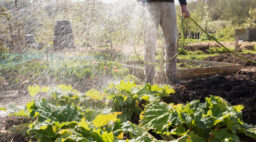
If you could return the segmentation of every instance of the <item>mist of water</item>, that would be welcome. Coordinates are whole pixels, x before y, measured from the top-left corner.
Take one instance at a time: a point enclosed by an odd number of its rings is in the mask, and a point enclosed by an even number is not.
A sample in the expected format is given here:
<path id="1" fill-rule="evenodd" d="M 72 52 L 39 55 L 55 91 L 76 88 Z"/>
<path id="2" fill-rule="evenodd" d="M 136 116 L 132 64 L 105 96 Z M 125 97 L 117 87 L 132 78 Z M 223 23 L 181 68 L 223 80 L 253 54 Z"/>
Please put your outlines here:
<path id="1" fill-rule="evenodd" d="M 108 84 L 113 82 L 117 82 L 123 79 L 128 75 L 121 65 L 134 58 L 134 48 L 139 47 L 142 41 L 142 21 L 141 17 L 143 13 L 141 4 L 134 0 L 119 0 L 113 3 L 108 3 L 95 0 L 83 0 L 75 1 L 69 0 L 57 1 L 53 0 L 45 1 L 33 1 L 29 0 L 16 3 L 7 0 L 0 2 L 0 10 L 1 14 L 0 23 L 0 34 L 1 61 L 0 75 L 2 82 L 8 82 L 0 87 L 1 95 L 5 95 L 6 91 L 13 90 L 18 90 L 20 95 L 16 97 L 22 99 L 18 101 L 26 103 L 30 99 L 27 99 L 28 94 L 26 90 L 28 85 L 55 86 L 58 84 L 70 84 L 81 91 L 85 91 L 91 88 L 102 89 Z M 72 36 L 69 34 L 61 39 L 58 44 L 66 43 L 66 40 L 74 40 L 74 48 L 65 48 L 65 44 L 63 50 L 54 50 L 56 35 L 56 23 L 59 21 L 69 21 L 71 24 Z M 86 69 L 90 69 L 90 78 L 83 78 L 86 74 Z M 17 98 L 4 105 L 17 102 Z M 139 48 L 138 53 L 142 53 Z M 112 50 L 116 52 L 108 52 Z M 2 102 L 7 100 L 0 100 Z"/>

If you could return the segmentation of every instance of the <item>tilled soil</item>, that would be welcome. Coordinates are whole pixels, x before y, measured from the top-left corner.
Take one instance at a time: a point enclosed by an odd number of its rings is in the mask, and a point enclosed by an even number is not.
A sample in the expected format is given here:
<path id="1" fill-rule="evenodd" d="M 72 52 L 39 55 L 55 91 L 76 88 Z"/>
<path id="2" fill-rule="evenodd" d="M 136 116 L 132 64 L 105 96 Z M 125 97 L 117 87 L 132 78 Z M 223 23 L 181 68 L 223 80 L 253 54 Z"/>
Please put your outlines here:
<path id="1" fill-rule="evenodd" d="M 184 103 L 189 102 L 193 100 L 199 100 L 204 101 L 205 97 L 209 97 L 210 95 L 214 95 L 219 96 L 225 99 L 233 105 L 241 104 L 245 106 L 243 113 L 243 117 L 244 121 L 250 124 L 256 124 L 256 104 L 255 106 L 256 100 L 256 72 L 241 71 L 233 75 L 217 75 L 209 77 L 195 79 L 187 81 L 181 82 L 180 84 L 175 86 L 176 94 L 172 95 L 168 98 L 164 98 L 164 101 L 168 103 L 172 102 L 177 103 Z"/>
<path id="2" fill-rule="evenodd" d="M 26 130 L 29 122 L 32 121 L 30 118 L 23 117 L 11 116 L 7 116 L 9 117 L 0 118 L 0 141 L 3 142 L 26 142 L 28 141 L 26 137 Z M 20 125 L 23 124 L 23 128 L 21 127 L 17 128 L 13 127 L 15 125 Z M 4 128 L 1 128 L 1 124 L 2 126 Z M 11 128 L 12 127 L 12 129 L 8 129 Z"/>
<path id="3" fill-rule="evenodd" d="M 233 55 L 229 53 L 227 54 L 223 54 L 215 56 L 212 56 L 205 59 L 204 61 L 211 61 L 222 62 L 233 63 L 234 61 L 234 55 Z M 237 59 L 236 58 L 236 63 L 246 66 L 256 66 L 256 63 L 248 62 L 250 61 L 245 61 L 236 57 Z M 256 61 L 256 55 L 251 53 L 246 53 L 248 54 L 243 54 L 241 55 L 242 57 Z"/>
<path id="4" fill-rule="evenodd" d="M 190 43 L 189 46 L 196 47 L 200 46 L 203 47 L 201 46 L 216 47 L 220 47 L 220 46 L 217 42 L 213 41 L 208 42 L 210 41 L 206 42 L 200 42 Z M 238 44 L 240 48 L 243 47 L 248 46 L 252 46 L 256 45 L 256 42 L 239 42 Z M 231 42 L 221 42 L 224 46 L 229 47 L 235 47 L 235 43 L 236 45 L 235 41 Z"/>

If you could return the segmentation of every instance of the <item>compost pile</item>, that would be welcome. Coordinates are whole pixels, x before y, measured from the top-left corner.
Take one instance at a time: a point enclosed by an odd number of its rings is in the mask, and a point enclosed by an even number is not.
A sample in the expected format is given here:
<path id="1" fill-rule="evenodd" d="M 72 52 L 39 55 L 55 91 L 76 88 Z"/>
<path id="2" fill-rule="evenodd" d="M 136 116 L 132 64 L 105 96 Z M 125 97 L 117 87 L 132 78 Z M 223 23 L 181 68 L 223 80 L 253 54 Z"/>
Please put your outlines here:
<path id="1" fill-rule="evenodd" d="M 233 105 L 241 104 L 245 106 L 243 113 L 243 118 L 247 123 L 256 124 L 256 104 L 255 106 L 256 98 L 256 72 L 249 72 L 241 71 L 233 75 L 217 75 L 210 77 L 203 78 L 199 78 L 187 81 L 182 82 L 178 85 L 175 86 L 176 94 L 164 99 L 165 102 L 184 103 L 189 102 L 196 99 L 203 101 L 205 97 L 212 95 L 220 96 L 224 98 Z"/>
<path id="2" fill-rule="evenodd" d="M 234 55 L 233 55 L 229 53 L 227 54 L 223 54 L 219 55 L 206 58 L 205 61 L 211 61 L 222 62 L 233 63 L 234 59 Z M 237 56 L 238 59 L 236 59 L 236 63 L 246 66 L 256 66 L 256 63 L 248 62 L 250 61 L 245 61 L 241 59 L 240 60 Z M 251 53 L 246 53 L 248 54 L 243 54 L 241 55 L 242 57 L 256 61 L 256 55 Z"/>

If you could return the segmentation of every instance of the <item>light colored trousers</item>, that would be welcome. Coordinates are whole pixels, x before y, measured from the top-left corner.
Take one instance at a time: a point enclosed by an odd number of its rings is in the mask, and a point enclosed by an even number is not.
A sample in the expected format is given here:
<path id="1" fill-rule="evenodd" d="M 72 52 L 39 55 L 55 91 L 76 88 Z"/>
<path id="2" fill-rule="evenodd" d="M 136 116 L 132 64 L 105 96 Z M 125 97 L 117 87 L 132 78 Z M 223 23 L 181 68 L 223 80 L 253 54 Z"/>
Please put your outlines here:
<path id="1" fill-rule="evenodd" d="M 165 52 L 165 65 L 166 81 L 169 85 L 177 81 L 177 69 L 176 67 L 177 59 L 172 57 L 176 55 L 177 51 L 177 26 L 176 15 L 175 4 L 172 2 L 149 2 L 144 4 L 145 13 L 144 18 L 144 34 L 145 54 L 144 52 L 145 68 L 144 72 L 145 76 L 145 82 L 153 84 L 153 80 L 155 75 L 155 67 L 156 63 L 155 56 L 155 48 L 157 37 L 157 35 L 159 24 L 161 27 L 164 35 L 166 47 Z"/>

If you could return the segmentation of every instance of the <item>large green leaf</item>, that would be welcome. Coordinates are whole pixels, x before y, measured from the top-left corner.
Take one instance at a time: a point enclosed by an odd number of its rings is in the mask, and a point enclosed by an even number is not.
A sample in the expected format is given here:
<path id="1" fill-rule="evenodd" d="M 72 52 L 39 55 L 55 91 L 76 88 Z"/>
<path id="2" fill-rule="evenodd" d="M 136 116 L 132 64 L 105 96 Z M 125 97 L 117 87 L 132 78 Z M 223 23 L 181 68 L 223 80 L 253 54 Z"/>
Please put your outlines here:
<path id="1" fill-rule="evenodd" d="M 84 137 L 80 134 L 71 129 L 72 130 L 68 129 L 63 129 L 65 130 L 61 130 L 59 133 L 59 137 L 54 141 L 57 142 L 89 142 L 89 140 Z"/>
<path id="2" fill-rule="evenodd" d="M 36 116 L 40 122 L 42 122 L 48 119 L 50 119 L 53 121 L 63 122 L 72 121 L 77 121 L 81 119 L 81 116 L 76 107 L 71 106 L 68 104 L 65 106 L 56 106 L 52 104 L 45 100 L 42 101 L 42 102 L 38 104 L 36 103 L 32 103 L 29 107 L 30 111 L 30 115 L 33 117 Z"/>
<path id="3" fill-rule="evenodd" d="M 192 132 L 188 134 L 175 140 L 169 141 L 172 142 L 205 142 L 207 141 L 203 138 L 195 134 L 193 133 L 195 132 Z"/>
<path id="4" fill-rule="evenodd" d="M 124 133 L 128 133 L 130 137 L 130 142 L 138 142 L 136 141 L 143 142 L 160 142 L 151 135 L 144 129 L 141 127 L 130 122 L 127 122 L 123 123 L 123 124 L 122 128 L 121 128 Z"/>
<path id="5" fill-rule="evenodd" d="M 211 142 L 240 142 L 240 141 L 239 137 L 235 134 L 231 132 L 227 129 L 218 129 L 220 130 L 216 130 L 212 133 L 213 137 L 208 141 Z"/>
<path id="6" fill-rule="evenodd" d="M 199 136 L 193 132 L 191 132 L 188 136 L 187 141 L 185 142 L 205 142 L 207 141 L 203 138 Z"/>
<path id="7" fill-rule="evenodd" d="M 58 128 L 54 126 L 53 125 L 50 121 L 51 120 L 47 120 L 41 123 L 35 123 L 31 125 L 30 126 L 28 131 L 29 135 L 31 135 L 33 137 L 40 139 L 46 139 L 50 141 L 51 139 L 51 141 L 55 140 L 55 137 L 56 139 L 58 135 L 57 134 Z"/>
<path id="8" fill-rule="evenodd" d="M 243 126 L 242 133 L 246 134 L 245 135 L 254 139 L 256 139 L 256 126 L 245 124 Z"/>
<path id="9" fill-rule="evenodd" d="M 121 114 L 120 112 L 116 112 L 112 114 L 101 115 L 103 114 L 98 115 L 92 122 L 96 128 L 99 128 L 105 126 L 110 122 L 114 122 L 117 121 L 117 116 Z"/>
<path id="10" fill-rule="evenodd" d="M 199 101 L 193 101 L 185 105 L 181 104 L 176 105 L 172 104 L 168 104 L 156 102 L 146 105 L 145 109 L 141 115 L 141 123 L 143 127 L 147 130 L 153 130 L 163 138 L 172 135 L 182 137 L 186 136 L 193 141 L 192 137 L 193 138 L 197 139 L 197 137 L 200 139 L 206 140 L 212 137 L 212 131 L 214 131 L 217 135 L 221 132 L 227 132 L 225 130 L 215 132 L 217 130 L 225 128 L 229 133 L 226 134 L 230 140 L 238 141 L 239 139 L 237 136 L 238 133 L 242 133 L 246 134 L 251 137 L 254 136 L 252 128 L 250 132 L 244 128 L 244 124 L 241 120 L 241 112 L 244 106 L 232 106 L 228 104 L 225 100 L 219 97 L 211 96 L 203 103 Z M 217 139 L 222 136 L 213 138 Z"/>
<path id="11" fill-rule="evenodd" d="M 171 116 L 170 112 L 169 107 L 167 104 L 160 102 L 162 103 L 155 103 L 157 102 L 150 104 L 146 107 L 144 112 L 143 113 L 143 117 L 141 121 L 141 124 L 148 130 L 153 130 L 161 132 L 164 131 L 168 131 L 166 130 L 169 124 L 170 120 L 172 121 L 176 121 L 178 116 L 178 114 L 174 115 Z"/>

